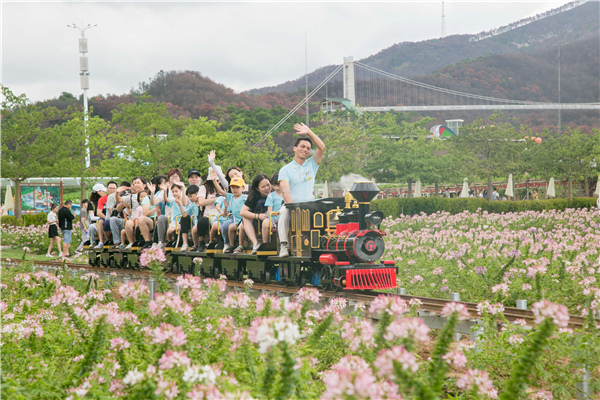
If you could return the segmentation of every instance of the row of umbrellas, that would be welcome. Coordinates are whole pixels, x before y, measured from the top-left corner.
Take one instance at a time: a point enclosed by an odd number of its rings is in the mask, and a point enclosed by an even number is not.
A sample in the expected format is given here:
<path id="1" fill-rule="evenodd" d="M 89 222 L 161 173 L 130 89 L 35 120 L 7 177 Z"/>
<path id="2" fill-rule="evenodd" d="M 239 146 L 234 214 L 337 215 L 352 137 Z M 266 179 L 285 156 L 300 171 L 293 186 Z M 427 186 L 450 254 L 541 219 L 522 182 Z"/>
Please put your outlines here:
<path id="1" fill-rule="evenodd" d="M 2 207 L 5 215 L 10 210 L 14 210 L 14 203 L 11 186 L 9 184 L 7 187 L 4 204 Z M 507 186 L 505 193 L 508 197 L 514 197 L 514 186 L 512 174 L 509 174 Z M 468 178 L 464 178 L 460 198 L 469 198 L 469 191 Z M 556 197 L 555 190 L 555 184 L 553 176 L 548 183 L 547 193 L 548 197 Z M 421 197 L 421 183 L 419 179 L 415 184 L 414 197 Z M 329 186 L 329 182 L 327 181 L 324 188 L 324 197 L 329 197 L 331 190 Z M 600 192 L 600 175 L 599 177 L 594 194 L 599 196 Z"/>
<path id="2" fill-rule="evenodd" d="M 506 196 L 514 197 L 514 186 L 513 177 L 510 173 L 509 176 L 506 190 L 505 192 Z M 555 186 L 555 181 L 553 177 L 551 177 L 548 184 L 547 189 L 547 193 L 548 197 L 556 197 Z M 462 198 L 469 198 L 469 191 L 468 178 L 464 178 L 463 184 L 460 196 Z M 416 182 L 413 197 L 421 197 L 421 184 L 420 180 Z M 600 175 L 599 177 L 594 194 L 599 196 L 600 192 Z"/>

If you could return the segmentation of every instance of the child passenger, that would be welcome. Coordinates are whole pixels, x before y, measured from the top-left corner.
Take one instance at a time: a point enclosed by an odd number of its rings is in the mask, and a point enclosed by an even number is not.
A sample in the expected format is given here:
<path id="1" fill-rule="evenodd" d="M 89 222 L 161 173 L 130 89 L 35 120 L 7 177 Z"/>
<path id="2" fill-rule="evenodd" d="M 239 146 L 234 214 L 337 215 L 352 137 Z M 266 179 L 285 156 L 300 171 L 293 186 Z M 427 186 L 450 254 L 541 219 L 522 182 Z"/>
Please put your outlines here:
<path id="1" fill-rule="evenodd" d="M 243 230 L 242 219 L 240 212 L 248 195 L 243 195 L 243 191 L 246 185 L 242 178 L 238 177 L 234 177 L 230 182 L 229 186 L 231 193 L 226 193 L 226 202 L 230 205 L 233 216 L 233 220 L 226 221 L 222 227 L 222 233 L 225 244 L 223 251 L 225 253 L 231 253 L 235 243 L 236 229 L 239 227 L 240 236 L 239 241 L 239 246 L 232 252 L 239 253 L 243 252 L 244 228 Z"/>
<path id="2" fill-rule="evenodd" d="M 172 190 L 176 206 L 174 210 L 173 218 L 175 222 L 180 215 L 181 217 L 180 223 L 181 225 L 181 235 L 183 244 L 180 251 L 188 251 L 188 233 L 189 233 L 193 223 L 192 218 L 198 214 L 198 206 L 196 203 L 199 190 L 199 187 L 195 185 L 191 185 L 187 188 L 186 193 L 187 196 L 178 196 L 175 188 L 180 188 L 176 185 L 172 185 Z"/>
<path id="3" fill-rule="evenodd" d="M 279 185 L 278 171 L 271 177 L 271 184 L 274 191 L 269 194 L 265 203 L 265 205 L 267 208 L 267 216 L 271 216 L 272 213 L 278 213 L 283 203 L 283 197 L 280 184 Z M 269 226 L 268 221 L 265 223 L 263 223 L 263 227 L 262 232 L 263 241 L 267 242 L 270 238 L 269 231 Z M 279 219 L 279 215 L 273 215 L 271 218 L 272 225 L 276 227 Z"/>

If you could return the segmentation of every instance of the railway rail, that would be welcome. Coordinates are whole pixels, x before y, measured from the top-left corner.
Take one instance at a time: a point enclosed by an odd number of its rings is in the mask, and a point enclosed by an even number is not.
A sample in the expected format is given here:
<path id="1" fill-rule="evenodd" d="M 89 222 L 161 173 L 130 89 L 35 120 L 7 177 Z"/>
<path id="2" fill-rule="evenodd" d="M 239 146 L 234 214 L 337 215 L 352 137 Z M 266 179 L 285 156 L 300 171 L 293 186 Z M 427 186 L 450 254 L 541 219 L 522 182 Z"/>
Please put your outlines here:
<path id="1" fill-rule="evenodd" d="M 445 305 L 454 300 L 415 296 L 402 294 L 387 293 L 399 297 L 405 300 L 417 299 L 421 301 L 420 315 L 431 328 L 438 328 L 444 325 L 445 319 L 439 315 Z M 63 263 L 65 268 L 72 269 L 86 270 L 90 272 L 105 274 L 113 272 L 123 276 L 138 276 L 142 279 L 150 279 L 152 275 L 151 271 L 142 269 L 122 269 L 91 266 L 87 264 L 68 262 Z M 343 291 L 322 291 L 322 298 L 327 299 L 335 297 L 341 297 L 361 303 L 368 304 L 382 292 L 345 290 Z M 503 314 L 508 321 L 523 320 L 530 326 L 534 325 L 534 316 L 532 310 L 512 307 L 505 307 Z M 300 288 L 295 286 L 288 286 L 275 283 L 262 284 L 254 283 L 251 288 L 258 291 L 267 291 L 279 294 L 292 296 L 297 293 Z M 457 301 L 465 305 L 470 315 L 471 319 L 457 327 L 457 333 L 471 334 L 473 326 L 477 325 L 480 317 L 477 312 L 477 303 Z M 570 315 L 569 322 L 569 328 L 580 329 L 585 326 L 585 317 Z M 64 266 L 62 261 L 35 261 L 34 266 L 55 268 Z M 247 286 L 241 281 L 227 280 L 227 286 L 233 288 L 243 288 Z M 20 264 L 22 260 L 16 259 L 8 259 L 2 258 L 0 260 L 3 265 L 7 263 Z M 167 273 L 166 278 L 174 280 L 179 275 Z M 365 316 L 375 319 L 379 317 L 366 312 Z M 596 320 L 600 323 L 600 319 Z"/>

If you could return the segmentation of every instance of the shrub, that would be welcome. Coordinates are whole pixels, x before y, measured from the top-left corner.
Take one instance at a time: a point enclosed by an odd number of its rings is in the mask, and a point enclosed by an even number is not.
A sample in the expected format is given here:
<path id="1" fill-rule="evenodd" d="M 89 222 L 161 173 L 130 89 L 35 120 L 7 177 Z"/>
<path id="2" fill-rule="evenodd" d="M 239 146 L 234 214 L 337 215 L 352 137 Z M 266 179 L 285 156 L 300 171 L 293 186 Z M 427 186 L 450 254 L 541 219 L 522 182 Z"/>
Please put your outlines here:
<path id="1" fill-rule="evenodd" d="M 1 221 L 0 224 L 3 225 L 17 226 L 21 226 L 23 225 L 22 220 L 17 220 L 15 216 L 10 215 L 6 215 L 1 217 Z"/>
<path id="2" fill-rule="evenodd" d="M 589 209 L 595 206 L 595 198 L 575 198 L 570 206 L 568 199 L 557 199 L 526 201 L 497 201 L 489 202 L 488 200 L 479 198 L 460 198 L 452 199 L 437 197 L 424 197 L 422 198 L 398 198 L 378 200 L 372 202 L 372 209 L 382 211 L 385 216 L 392 216 L 394 219 L 400 215 L 433 214 L 439 211 L 448 212 L 452 214 L 459 214 L 465 211 L 475 212 L 479 209 L 492 213 L 503 213 L 527 211 L 559 210 L 562 211 L 568 208 L 585 208 Z"/>
<path id="3" fill-rule="evenodd" d="M 31 214 L 27 214 L 23 215 L 21 219 L 18 219 L 14 216 L 1 216 L 1 225 L 20 226 L 37 226 L 44 225 L 47 220 L 47 213 L 41 212 L 39 213 Z"/>

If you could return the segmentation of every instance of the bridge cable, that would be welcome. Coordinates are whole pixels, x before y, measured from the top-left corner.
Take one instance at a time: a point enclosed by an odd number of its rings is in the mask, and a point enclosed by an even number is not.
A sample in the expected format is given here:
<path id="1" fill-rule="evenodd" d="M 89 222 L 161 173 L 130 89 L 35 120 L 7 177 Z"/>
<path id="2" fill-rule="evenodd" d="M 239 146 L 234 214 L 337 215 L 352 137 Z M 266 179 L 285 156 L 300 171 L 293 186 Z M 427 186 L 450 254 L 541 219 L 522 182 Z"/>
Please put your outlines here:
<path id="1" fill-rule="evenodd" d="M 473 99 L 501 102 L 502 103 L 525 104 L 548 104 L 544 102 L 535 102 L 515 100 L 497 98 L 493 97 L 477 95 L 467 93 L 435 86 L 420 82 L 406 78 L 392 74 L 374 67 L 369 66 L 360 62 L 356 61 L 354 63 L 368 70 L 388 77 L 397 80 L 419 87 L 421 89 L 430 89 L 445 93 L 452 94 Z"/>
<path id="2" fill-rule="evenodd" d="M 322 82 L 312 91 L 300 102 L 291 110 L 273 127 L 264 135 L 262 136 L 260 140 L 253 145 L 254 148 L 259 144 L 263 142 L 266 138 L 272 134 L 272 132 L 278 128 L 284 123 L 301 107 L 317 92 L 330 80 L 343 68 L 343 65 L 340 65 Z"/>

